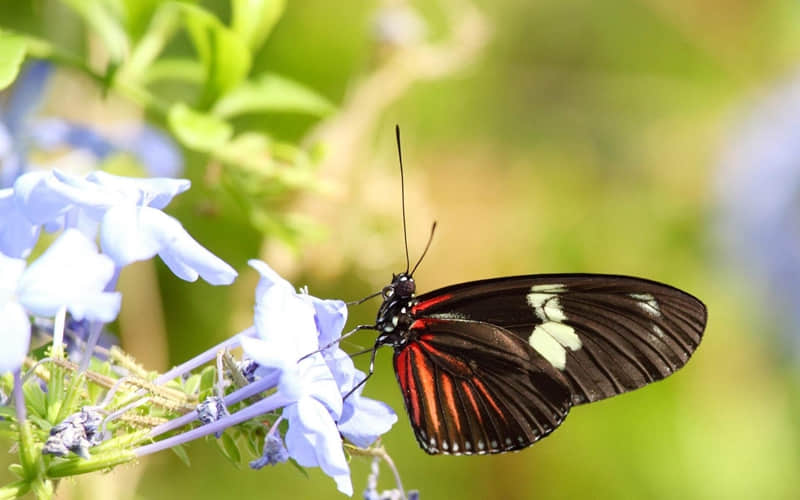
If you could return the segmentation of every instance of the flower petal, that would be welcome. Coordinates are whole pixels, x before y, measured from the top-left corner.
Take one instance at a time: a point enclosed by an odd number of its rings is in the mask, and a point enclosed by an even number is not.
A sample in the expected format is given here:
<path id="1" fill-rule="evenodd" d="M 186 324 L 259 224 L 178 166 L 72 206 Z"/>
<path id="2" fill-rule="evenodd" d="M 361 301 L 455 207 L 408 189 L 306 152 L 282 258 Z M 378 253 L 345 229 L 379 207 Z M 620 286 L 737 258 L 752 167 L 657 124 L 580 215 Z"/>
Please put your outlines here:
<path id="1" fill-rule="evenodd" d="M 30 135 L 38 147 L 44 150 L 52 150 L 66 146 L 87 151 L 96 157 L 102 159 L 115 152 L 116 148 L 110 141 L 87 126 L 55 118 L 49 118 L 36 121 L 30 128 Z"/>
<path id="2" fill-rule="evenodd" d="M 0 343 L 2 347 L 0 351 L 0 374 L 19 369 L 23 362 L 28 350 L 30 342 L 31 328 L 28 316 L 20 304 L 13 301 L 9 301 L 4 304 L 0 304 L 0 321 L 3 326 L 0 330 Z"/>
<path id="3" fill-rule="evenodd" d="M 303 467 L 318 466 L 336 481 L 338 490 L 347 495 L 352 495 L 353 491 L 348 465 L 342 447 L 342 443 L 337 429 L 330 415 L 325 407 L 315 400 L 308 398 L 304 398 L 297 403 L 286 408 L 283 417 L 289 419 L 290 423 L 286 436 L 286 445 L 290 456 L 296 460 Z"/>
<path id="4" fill-rule="evenodd" d="M 351 442 L 357 446 L 364 448 L 369 446 L 380 436 L 389 431 L 397 420 L 397 416 L 393 410 L 383 402 L 360 396 L 356 397 L 354 393 L 345 402 L 343 412 L 338 424 L 339 431 Z"/>
<path id="5" fill-rule="evenodd" d="M 320 346 L 326 346 L 340 337 L 342 330 L 347 319 L 348 310 L 346 304 L 340 300 L 324 300 L 307 294 L 310 299 L 316 311 L 316 322 L 319 333 L 319 342 Z"/>
<path id="6" fill-rule="evenodd" d="M 18 292 L 19 301 L 31 313 L 42 316 L 54 316 L 62 306 L 67 306 L 77 319 L 87 318 L 107 321 L 116 317 L 119 309 L 119 299 L 102 292 L 114 274 L 114 263 L 106 256 L 98 253 L 95 245 L 77 230 L 68 229 L 35 261 L 27 269 L 20 280 Z"/>
<path id="7" fill-rule="evenodd" d="M 260 260 L 252 259 L 247 262 L 251 267 L 258 271 L 261 277 L 256 290 L 256 298 L 260 297 L 273 287 L 278 287 L 282 289 L 287 293 L 296 293 L 294 287 L 288 281 L 283 278 L 267 264 Z"/>
<path id="8" fill-rule="evenodd" d="M 132 133 L 123 138 L 121 146 L 137 157 L 152 177 L 168 177 L 175 178 L 180 174 L 183 168 L 183 159 L 179 148 L 168 135 L 152 127 L 146 126 L 140 126 Z"/>
<path id="9" fill-rule="evenodd" d="M 27 257 L 38 239 L 40 227 L 30 222 L 28 218 L 18 209 L 12 188 L 6 189 L 0 189 L 0 251 L 10 257 L 21 258 Z"/>
<path id="10" fill-rule="evenodd" d="M 159 209 L 166 207 L 176 195 L 184 192 L 190 188 L 191 182 L 186 179 L 160 178 L 133 178 L 118 176 L 99 171 L 95 171 L 88 174 L 87 181 L 112 190 L 124 193 L 125 197 L 139 204 Z"/>
<path id="11" fill-rule="evenodd" d="M 161 233 L 169 231 L 179 225 L 166 215 L 167 219 L 152 215 L 150 211 L 156 210 L 130 205 L 120 205 L 108 210 L 102 220 L 100 237 L 101 247 L 104 253 L 110 257 L 118 267 L 123 267 L 133 262 L 153 258 L 162 248 Z M 164 223 L 166 228 L 157 229 L 152 226 Z"/>
<path id="12" fill-rule="evenodd" d="M 33 224 L 43 224 L 51 222 L 71 209 L 73 205 L 72 200 L 58 189 L 52 189 L 53 184 L 58 182 L 50 172 L 35 171 L 24 174 L 17 178 L 14 184 L 14 196 L 19 209 Z"/>
<path id="13" fill-rule="evenodd" d="M 15 296 L 17 287 L 26 266 L 25 260 L 5 255 L 0 252 L 0 275 L 2 278 L 0 281 L 0 305 L 11 299 Z"/>

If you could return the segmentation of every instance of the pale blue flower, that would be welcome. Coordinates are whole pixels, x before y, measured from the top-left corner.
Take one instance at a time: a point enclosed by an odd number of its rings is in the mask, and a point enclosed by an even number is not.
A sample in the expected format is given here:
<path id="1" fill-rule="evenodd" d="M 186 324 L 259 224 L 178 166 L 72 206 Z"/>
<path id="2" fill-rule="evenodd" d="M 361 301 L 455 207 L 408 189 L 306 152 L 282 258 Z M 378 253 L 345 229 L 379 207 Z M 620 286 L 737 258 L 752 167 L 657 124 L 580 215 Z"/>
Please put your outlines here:
<path id="1" fill-rule="evenodd" d="M 29 315 L 47 317 L 53 317 L 65 306 L 74 319 L 108 322 L 116 318 L 119 310 L 121 297 L 119 293 L 103 291 L 114 274 L 114 263 L 107 257 L 98 253 L 95 245 L 76 230 L 66 230 L 39 258 L 26 268 L 26 262 L 0 254 L 0 321 L 3 327 L 0 331 L 0 373 L 19 369 L 29 346 L 31 329 Z"/>
<path id="2" fill-rule="evenodd" d="M 188 281 L 194 281 L 199 277 L 214 285 L 230 284 L 237 275 L 234 269 L 195 241 L 177 220 L 161 211 L 174 197 L 189 188 L 190 182 L 184 179 L 159 178 L 141 179 L 122 177 L 98 171 L 91 173 L 84 177 L 55 170 L 51 172 L 34 172 L 21 176 L 14 186 L 18 206 L 33 224 L 45 224 L 50 231 L 62 226 L 77 227 L 89 237 L 94 237 L 99 223 L 100 239 L 103 250 L 120 267 L 158 255 L 177 276 Z"/>
<path id="3" fill-rule="evenodd" d="M 11 258 L 26 258 L 38 239 L 40 231 L 40 226 L 31 222 L 19 208 L 12 188 L 0 189 L 0 252 Z"/>
<path id="4" fill-rule="evenodd" d="M 349 355 L 339 348 L 327 361 L 342 395 L 350 395 L 343 402 L 343 409 L 338 423 L 338 427 L 342 435 L 358 447 L 366 448 L 376 441 L 380 436 L 389 431 L 397 420 L 397 414 L 385 403 L 362 396 L 364 384 L 351 393 L 352 389 L 366 378 L 365 373 L 355 368 Z"/>
<path id="5" fill-rule="evenodd" d="M 263 449 L 262 456 L 257 459 L 250 462 L 250 467 L 254 469 L 260 469 L 268 465 L 273 466 L 288 461 L 289 454 L 282 440 L 277 432 L 269 432 L 266 437 Z"/>
<path id="6" fill-rule="evenodd" d="M 26 66 L 18 78 L 14 86 L 6 93 L 8 97 L 0 108 L 0 187 L 9 187 L 17 177 L 27 170 L 27 154 L 29 138 L 29 123 L 31 115 L 35 112 L 41 101 L 51 70 L 50 64 L 42 61 L 38 61 Z"/>
<path id="7" fill-rule="evenodd" d="M 797 221 L 800 204 L 800 73 L 795 73 L 777 85 L 747 109 L 726 140 L 715 179 L 717 214 L 713 222 L 731 268 L 744 274 L 749 291 L 762 299 L 766 313 L 789 328 L 778 328 L 797 357 L 800 353 L 800 289 L 796 277 L 800 275 L 800 226 Z"/>
<path id="8" fill-rule="evenodd" d="M 293 402 L 284 408 L 283 417 L 289 421 L 289 428 L 286 434 L 286 445 L 289 455 L 303 467 L 318 466 L 336 481 L 338 489 L 349 496 L 353 492 L 347 463 L 342 447 L 342 442 L 336 424 L 342 410 L 341 392 L 321 353 L 310 354 L 319 349 L 319 333 L 317 328 L 316 311 L 310 296 L 296 293 L 291 285 L 261 261 L 250 261 L 251 266 L 257 269 L 262 277 L 256 291 L 255 324 L 258 338 L 242 338 L 242 346 L 246 354 L 269 372 L 279 371 L 278 392 Z"/>

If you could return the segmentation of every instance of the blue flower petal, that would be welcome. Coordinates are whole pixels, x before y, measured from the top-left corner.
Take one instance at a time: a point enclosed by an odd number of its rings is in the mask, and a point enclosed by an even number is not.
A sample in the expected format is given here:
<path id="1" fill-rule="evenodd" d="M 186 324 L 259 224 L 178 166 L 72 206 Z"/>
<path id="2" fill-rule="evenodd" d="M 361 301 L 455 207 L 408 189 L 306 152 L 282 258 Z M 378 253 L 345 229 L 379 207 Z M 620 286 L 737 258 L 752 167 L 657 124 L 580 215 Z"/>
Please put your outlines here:
<path id="1" fill-rule="evenodd" d="M 28 316 L 20 304 L 13 301 L 9 301 L 4 304 L 0 304 L 0 320 L 3 326 L 0 330 L 0 344 L 2 348 L 0 352 L 0 374 L 16 370 L 20 368 L 28 351 L 30 342 L 31 328 Z"/>
<path id="2" fill-rule="evenodd" d="M 257 286 L 256 295 L 257 299 L 265 294 L 273 287 L 277 287 L 288 293 L 296 294 L 295 289 L 288 281 L 283 278 L 268 265 L 264 262 L 256 259 L 252 259 L 247 262 L 251 267 L 258 271 L 261 277 Z"/>
<path id="3" fill-rule="evenodd" d="M 0 251 L 9 257 L 20 258 L 26 258 L 38 239 L 40 227 L 30 222 L 28 218 L 18 209 L 15 198 L 13 189 L 0 189 Z"/>
<path id="4" fill-rule="evenodd" d="M 347 319 L 348 310 L 346 304 L 340 300 L 325 300 L 312 296 L 308 295 L 316 311 L 316 322 L 319 333 L 319 343 L 321 347 L 329 344 L 339 338 Z"/>
<path id="5" fill-rule="evenodd" d="M 87 181 L 118 192 L 129 200 L 140 205 L 148 206 L 159 209 L 166 207 L 176 195 L 184 192 L 190 188 L 191 182 L 186 179 L 160 178 L 133 178 L 117 176 L 100 171 L 93 171 L 87 175 Z"/>
<path id="6" fill-rule="evenodd" d="M 296 404 L 288 407 L 284 410 L 283 417 L 289 419 L 290 423 L 286 436 L 286 445 L 291 457 L 303 467 L 318 466 L 327 474 L 335 480 L 337 487 L 342 493 L 351 496 L 353 492 L 348 465 L 342 447 L 342 443 L 336 426 L 326 408 L 318 402 L 312 399 L 303 399 Z"/>
<path id="7" fill-rule="evenodd" d="M 28 116 L 35 112 L 42 98 L 47 81 L 51 72 L 51 65 L 43 61 L 35 61 L 25 67 L 12 88 L 1 118 L 14 136 L 19 134 Z"/>
<path id="8" fill-rule="evenodd" d="M 115 152 L 117 148 L 110 141 L 87 126 L 55 118 L 49 118 L 38 121 L 31 125 L 29 133 L 36 146 L 44 150 L 53 150 L 66 146 L 87 151 L 96 157 L 102 159 Z"/>
<path id="9" fill-rule="evenodd" d="M 250 467 L 254 469 L 260 469 L 267 465 L 276 465 L 288 461 L 289 456 L 288 451 L 277 432 L 270 432 L 266 437 L 261 457 L 249 463 Z"/>
<path id="10" fill-rule="evenodd" d="M 59 182 L 50 172 L 35 171 L 24 174 L 15 181 L 13 189 L 17 205 L 22 213 L 33 223 L 38 225 L 52 222 L 73 208 L 73 203 L 69 196 L 65 194 L 59 189 L 53 189 L 54 185 L 58 186 Z"/>
<path id="11" fill-rule="evenodd" d="M 110 257 L 115 263 L 120 268 L 137 261 L 149 259 L 156 255 L 163 247 L 162 233 L 168 232 L 178 226 L 177 221 L 157 210 L 133 205 L 120 205 L 107 211 L 102 221 L 100 237 L 101 247 L 104 253 Z M 167 228 L 154 228 L 163 223 Z"/>
<path id="12" fill-rule="evenodd" d="M 194 281 L 200 276 L 212 285 L 229 284 L 237 277 L 236 271 L 193 239 L 176 219 L 154 208 L 122 205 L 108 210 L 103 219 L 101 226 L 101 245 L 105 253 L 110 256 L 120 268 L 134 261 L 147 259 L 158 253 L 167 266 L 179 277 L 188 281 Z"/>
<path id="13" fill-rule="evenodd" d="M 397 415 L 389 406 L 382 402 L 353 394 L 345 402 L 343 412 L 338 424 L 339 431 L 351 442 L 357 446 L 364 448 L 369 446 L 379 437 L 390 430 L 397 421 Z"/>
<path id="14" fill-rule="evenodd" d="M 106 322 L 114 319 L 118 314 L 121 296 L 117 293 L 108 293 L 103 290 L 114 274 L 114 263 L 106 256 L 98 253 L 95 245 L 77 230 L 68 229 L 46 250 L 44 254 L 31 264 L 20 279 L 18 293 L 20 303 L 31 313 L 41 316 L 54 316 L 60 308 L 66 306 L 76 319 L 100 320 Z"/>
<path id="15" fill-rule="evenodd" d="M 152 177 L 177 177 L 183 169 L 183 159 L 179 148 L 173 140 L 167 135 L 154 128 L 147 126 L 137 127 L 136 133 L 122 140 L 122 147 L 135 156 L 143 165 Z"/>

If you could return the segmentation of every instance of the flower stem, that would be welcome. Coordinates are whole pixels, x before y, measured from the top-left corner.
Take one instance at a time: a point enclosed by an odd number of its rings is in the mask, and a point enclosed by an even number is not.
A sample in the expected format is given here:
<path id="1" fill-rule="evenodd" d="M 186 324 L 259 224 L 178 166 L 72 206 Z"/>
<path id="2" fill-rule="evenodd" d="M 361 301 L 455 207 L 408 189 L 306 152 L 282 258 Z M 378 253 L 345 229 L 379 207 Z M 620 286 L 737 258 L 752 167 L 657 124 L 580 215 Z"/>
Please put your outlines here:
<path id="1" fill-rule="evenodd" d="M 170 437 L 152 444 L 146 445 L 133 450 L 136 456 L 140 457 L 182 444 L 220 431 L 264 414 L 286 405 L 292 402 L 279 393 L 275 393 L 254 404 L 221 419 L 175 436 Z M 152 430 L 150 434 L 153 437 L 165 432 L 162 428 L 168 426 L 173 422 L 189 416 L 185 415 Z"/>
<path id="2" fill-rule="evenodd" d="M 253 336 L 256 329 L 252 326 L 209 349 L 197 356 L 172 369 L 156 378 L 153 383 L 157 385 L 161 385 L 208 362 L 215 359 L 218 351 L 238 346 L 242 336 Z"/>

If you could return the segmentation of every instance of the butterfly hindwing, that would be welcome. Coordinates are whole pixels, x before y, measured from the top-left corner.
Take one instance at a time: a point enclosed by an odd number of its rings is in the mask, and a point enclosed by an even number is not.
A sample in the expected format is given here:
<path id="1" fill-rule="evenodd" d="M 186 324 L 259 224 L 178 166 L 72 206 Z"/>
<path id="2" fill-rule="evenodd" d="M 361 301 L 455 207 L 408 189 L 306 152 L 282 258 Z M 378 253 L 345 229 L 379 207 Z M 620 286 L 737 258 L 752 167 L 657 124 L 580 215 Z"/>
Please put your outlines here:
<path id="1" fill-rule="evenodd" d="M 509 277 L 458 284 L 419 296 L 411 312 L 418 318 L 488 323 L 513 334 L 533 348 L 564 376 L 572 390 L 572 404 L 594 401 L 632 390 L 667 376 L 685 364 L 700 342 L 706 321 L 706 308 L 698 299 L 673 287 L 644 279 L 609 275 L 562 274 Z"/>
<path id="2" fill-rule="evenodd" d="M 516 335 L 500 327 L 483 322 L 431 318 L 418 320 L 411 326 L 408 344 L 396 350 L 394 358 L 395 369 L 416 437 L 423 449 L 429 453 L 464 454 L 498 453 L 524 448 L 553 431 L 564 419 L 571 405 L 571 392 L 562 374 Z"/>

